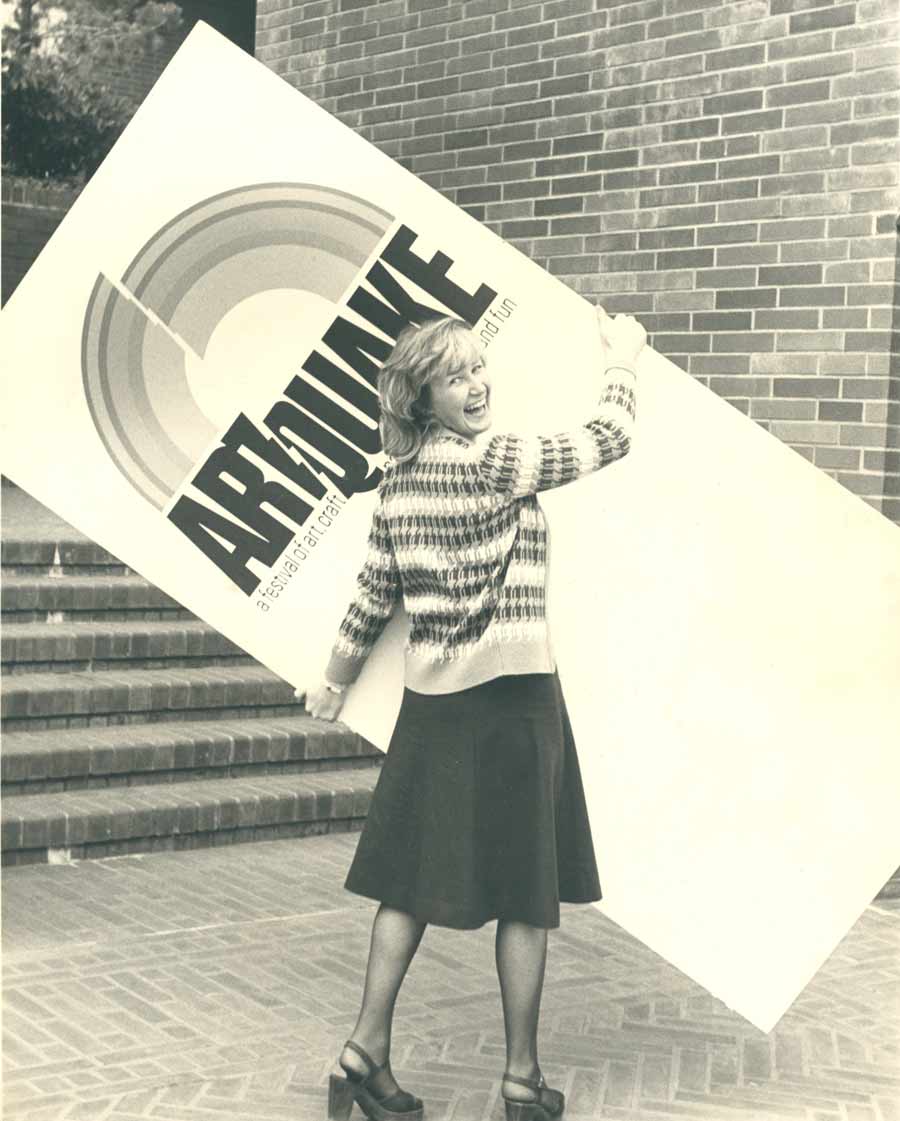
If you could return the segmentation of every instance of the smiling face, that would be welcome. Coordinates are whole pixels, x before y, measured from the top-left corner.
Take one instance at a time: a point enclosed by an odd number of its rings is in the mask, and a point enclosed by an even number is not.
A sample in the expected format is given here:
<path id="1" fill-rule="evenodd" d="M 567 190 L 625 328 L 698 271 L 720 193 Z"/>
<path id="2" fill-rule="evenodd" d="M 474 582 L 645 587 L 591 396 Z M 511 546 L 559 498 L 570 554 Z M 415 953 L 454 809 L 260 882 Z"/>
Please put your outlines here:
<path id="1" fill-rule="evenodd" d="M 435 418 L 447 428 L 470 439 L 487 430 L 492 422 L 490 407 L 490 382 L 480 349 L 471 336 L 461 335 L 447 370 L 437 375 L 428 385 L 430 409 Z"/>

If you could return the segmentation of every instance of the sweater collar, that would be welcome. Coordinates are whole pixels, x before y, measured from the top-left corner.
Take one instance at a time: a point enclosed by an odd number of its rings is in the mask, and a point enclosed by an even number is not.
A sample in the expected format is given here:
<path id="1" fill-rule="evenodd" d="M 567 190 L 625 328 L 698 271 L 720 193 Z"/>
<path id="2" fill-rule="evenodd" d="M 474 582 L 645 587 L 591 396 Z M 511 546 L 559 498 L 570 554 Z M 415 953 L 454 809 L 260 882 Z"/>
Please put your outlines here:
<path id="1" fill-rule="evenodd" d="M 459 443 L 464 446 L 474 446 L 475 441 L 466 437 L 442 424 L 438 423 L 430 427 L 427 437 L 429 441 L 451 440 Z"/>

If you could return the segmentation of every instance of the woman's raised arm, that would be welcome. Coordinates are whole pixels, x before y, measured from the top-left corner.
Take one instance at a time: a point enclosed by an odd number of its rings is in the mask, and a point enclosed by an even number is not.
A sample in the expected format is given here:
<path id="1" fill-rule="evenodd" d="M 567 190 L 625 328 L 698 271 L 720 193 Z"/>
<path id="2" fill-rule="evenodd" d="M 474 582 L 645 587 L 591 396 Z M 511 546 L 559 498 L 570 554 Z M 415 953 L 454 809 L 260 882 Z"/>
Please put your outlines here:
<path id="1" fill-rule="evenodd" d="M 630 449 L 635 416 L 636 360 L 646 341 L 646 331 L 632 316 L 621 316 L 611 319 L 599 308 L 600 330 L 610 352 L 596 410 L 584 423 L 574 428 L 551 435 L 498 434 L 490 439 L 477 459 L 478 470 L 484 484 L 490 492 L 516 498 L 561 486 L 586 476 L 622 458 Z"/>

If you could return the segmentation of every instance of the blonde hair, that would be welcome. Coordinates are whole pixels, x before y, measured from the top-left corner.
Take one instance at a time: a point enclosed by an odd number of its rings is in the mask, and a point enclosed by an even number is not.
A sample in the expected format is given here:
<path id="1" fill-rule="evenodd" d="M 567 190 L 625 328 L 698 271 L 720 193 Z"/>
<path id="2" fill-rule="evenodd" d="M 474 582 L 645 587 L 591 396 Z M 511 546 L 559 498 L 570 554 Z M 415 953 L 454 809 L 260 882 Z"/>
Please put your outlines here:
<path id="1" fill-rule="evenodd" d="M 437 376 L 452 369 L 465 359 L 465 344 L 474 345 L 474 336 L 468 323 L 454 317 L 442 317 L 426 321 L 421 326 L 409 325 L 400 332 L 394 348 L 380 371 L 378 385 L 381 407 L 380 428 L 383 451 L 397 462 L 405 462 L 417 454 L 429 430 L 436 422 L 429 405 L 427 387 Z"/>

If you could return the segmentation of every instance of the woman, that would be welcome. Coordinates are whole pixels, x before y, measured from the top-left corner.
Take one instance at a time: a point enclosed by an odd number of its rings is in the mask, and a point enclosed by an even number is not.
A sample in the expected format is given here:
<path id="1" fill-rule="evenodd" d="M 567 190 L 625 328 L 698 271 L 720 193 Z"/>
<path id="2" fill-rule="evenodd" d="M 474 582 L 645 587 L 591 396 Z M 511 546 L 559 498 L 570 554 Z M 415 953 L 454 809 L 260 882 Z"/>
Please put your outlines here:
<path id="1" fill-rule="evenodd" d="M 547 1121 L 563 1114 L 564 1095 L 544 1085 L 537 1057 L 537 1027 L 549 929 L 559 926 L 559 903 L 595 901 L 601 897 L 576 752 L 557 677 L 544 611 L 547 554 L 546 525 L 535 494 L 590 474 L 627 453 L 634 414 L 634 364 L 647 336 L 635 319 L 598 313 L 610 356 L 595 413 L 576 429 L 546 438 L 505 434 L 480 441 L 491 425 L 491 388 L 480 346 L 466 323 L 446 317 L 403 331 L 379 378 L 382 442 L 389 458 L 372 523 L 367 557 L 321 684 L 306 693 L 306 711 L 333 720 L 383 627 L 401 599 L 410 618 L 403 703 L 346 884 L 350 891 L 378 900 L 359 1019 L 339 1059 L 344 1076 L 331 1075 L 329 1117 L 346 1119 L 354 1101 L 375 1121 L 420 1121 L 423 1103 L 398 1087 L 388 1066 L 395 999 L 428 922 L 468 930 L 496 918 L 496 958 L 508 1050 L 502 1089 L 509 1121 Z"/>

